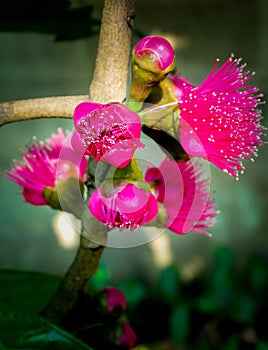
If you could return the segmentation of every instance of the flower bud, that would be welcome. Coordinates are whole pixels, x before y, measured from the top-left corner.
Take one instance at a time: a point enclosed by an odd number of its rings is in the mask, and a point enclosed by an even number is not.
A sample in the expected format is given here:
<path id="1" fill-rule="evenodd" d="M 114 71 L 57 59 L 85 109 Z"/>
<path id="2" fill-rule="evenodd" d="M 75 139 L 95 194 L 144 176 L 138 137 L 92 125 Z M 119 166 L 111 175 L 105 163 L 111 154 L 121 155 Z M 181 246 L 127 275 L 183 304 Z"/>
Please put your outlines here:
<path id="1" fill-rule="evenodd" d="M 130 90 L 130 101 L 140 102 L 145 100 L 150 93 L 153 87 L 157 86 L 159 82 L 165 78 L 167 74 L 171 72 L 175 67 L 175 56 L 173 48 L 167 39 L 158 36 L 147 36 L 140 40 L 133 49 L 132 72 L 132 82 Z"/>
<path id="2" fill-rule="evenodd" d="M 132 327 L 126 322 L 122 322 L 121 326 L 122 328 L 122 332 L 117 345 L 131 348 L 136 344 L 137 337 Z"/>
<path id="3" fill-rule="evenodd" d="M 162 37 L 158 36 L 146 36 L 139 41 L 136 45 L 134 49 L 134 60 L 139 63 L 140 67 L 155 73 L 159 73 L 163 72 L 165 73 L 169 72 L 174 69 L 175 57 L 173 48 L 168 40 Z"/>
<path id="4" fill-rule="evenodd" d="M 118 318 L 122 315 L 126 308 L 126 303 L 127 305 L 126 299 L 123 293 L 118 289 L 114 287 L 108 286 L 106 287 L 105 287 L 97 293 L 96 297 L 98 302 L 97 310 L 102 314 L 113 316 L 113 317 Z"/>
<path id="5" fill-rule="evenodd" d="M 117 345 L 118 349 L 129 349 L 136 345 L 137 337 L 133 329 L 127 322 L 120 320 L 115 324 L 115 325 L 110 327 L 106 327 L 104 336 L 107 341 L 111 344 Z"/>

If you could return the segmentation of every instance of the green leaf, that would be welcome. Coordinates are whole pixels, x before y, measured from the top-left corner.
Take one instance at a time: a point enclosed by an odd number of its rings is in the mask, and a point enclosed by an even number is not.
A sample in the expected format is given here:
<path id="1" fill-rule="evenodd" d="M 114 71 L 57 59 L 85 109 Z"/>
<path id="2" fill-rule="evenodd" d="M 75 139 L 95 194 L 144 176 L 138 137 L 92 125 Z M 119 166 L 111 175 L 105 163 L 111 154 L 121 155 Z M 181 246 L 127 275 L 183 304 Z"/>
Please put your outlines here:
<path id="1" fill-rule="evenodd" d="M 221 269 L 227 272 L 228 273 L 232 273 L 234 272 L 235 260 L 234 253 L 230 247 L 220 246 L 215 248 L 214 254 L 215 270 L 217 270 Z"/>
<path id="2" fill-rule="evenodd" d="M 157 289 L 158 290 L 160 295 L 164 300 L 170 302 L 168 303 L 173 303 L 177 301 L 179 297 L 179 290 L 178 290 L 180 282 L 179 274 L 178 270 L 176 266 L 170 266 L 162 270 L 162 272 Z"/>
<path id="3" fill-rule="evenodd" d="M 267 264 L 266 260 L 254 254 L 250 256 L 245 266 L 244 271 L 241 272 L 244 274 L 245 278 L 248 282 L 248 287 L 253 291 L 258 294 L 261 293 L 266 290 L 267 286 L 268 276 Z"/>
<path id="4" fill-rule="evenodd" d="M 117 284 L 117 287 L 120 289 L 127 299 L 128 307 L 136 307 L 141 301 L 145 299 L 147 292 L 146 288 L 141 282 L 132 280 L 128 280 L 130 281 L 123 281 Z"/>
<path id="5" fill-rule="evenodd" d="M 267 350 L 268 348 L 268 341 L 259 341 L 256 347 L 256 350 Z"/>
<path id="6" fill-rule="evenodd" d="M 6 346 L 5 348 L 4 346 L 1 342 L 0 340 L 0 350 L 7 350 Z"/>
<path id="7" fill-rule="evenodd" d="M 179 305 L 174 308 L 170 318 L 170 331 L 172 339 L 178 344 L 185 344 L 189 333 L 190 327 L 190 320 L 189 311 L 188 307 L 187 307 L 183 305 Z"/>
<path id="8" fill-rule="evenodd" d="M 245 294 L 238 294 L 234 303 L 230 309 L 230 314 L 233 319 L 239 322 L 244 323 L 250 323 L 254 318 L 256 311 L 256 301 L 254 300 L 250 297 Z"/>
<path id="9" fill-rule="evenodd" d="M 19 312 L 0 313 L 0 330 L 1 328 L 0 340 L 7 349 L 25 349 L 29 350 L 36 349 L 36 350 L 43 349 L 48 349 L 59 350 L 63 349 L 68 350 L 92 350 L 92 349 L 73 336 L 42 318 L 38 316 Z"/>
<path id="10" fill-rule="evenodd" d="M 97 271 L 93 277 L 88 281 L 88 285 L 92 290 L 92 288 L 96 290 L 100 289 L 104 287 L 109 284 L 110 277 L 109 272 L 105 264 L 100 263 L 99 267 Z"/>
<path id="11" fill-rule="evenodd" d="M 54 293 L 61 279 L 60 277 L 38 272 L 19 271 L 13 270 L 5 269 L 0 271 L 0 311 L 2 312 L 19 311 L 27 313 L 39 313 L 49 300 Z"/>
<path id="12" fill-rule="evenodd" d="M 240 339 L 238 335 L 232 335 L 230 339 L 228 339 L 226 343 L 222 346 L 222 350 L 235 350 L 239 349 L 239 347 Z"/>

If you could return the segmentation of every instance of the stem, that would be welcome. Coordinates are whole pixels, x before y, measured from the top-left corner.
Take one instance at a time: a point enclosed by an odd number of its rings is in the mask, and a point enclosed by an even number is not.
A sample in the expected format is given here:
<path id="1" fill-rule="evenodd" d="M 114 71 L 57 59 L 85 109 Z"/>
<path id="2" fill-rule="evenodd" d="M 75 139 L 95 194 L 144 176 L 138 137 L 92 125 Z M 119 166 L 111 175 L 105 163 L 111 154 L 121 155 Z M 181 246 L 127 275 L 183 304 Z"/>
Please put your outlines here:
<path id="1" fill-rule="evenodd" d="M 88 95 L 79 95 L 77 96 L 66 96 L 50 97 L 31 99 L 16 101 L 4 102 L 0 103 L 0 126 L 5 124 L 19 121 L 23 121 L 32 119 L 45 118 L 72 118 L 74 109 L 77 104 L 84 101 L 88 100 Z"/>
<path id="2" fill-rule="evenodd" d="M 122 101 L 126 95 L 129 55 L 130 57 L 131 29 L 129 18 L 133 16 L 133 0 L 105 0 L 104 4 L 102 21 L 95 70 L 92 83 L 90 87 L 90 94 L 91 100 L 104 103 L 111 101 Z M 77 302 L 80 293 L 84 287 L 88 279 L 92 277 L 96 271 L 106 242 L 107 231 L 107 227 L 94 218 L 86 207 L 81 218 L 82 227 L 81 234 L 81 239 L 77 254 L 73 263 L 64 277 L 56 293 L 52 299 L 42 312 L 42 315 L 51 321 L 57 324 L 62 324 L 66 315 Z"/>
<path id="3" fill-rule="evenodd" d="M 133 0 L 105 0 L 104 4 L 100 34 L 99 39 L 99 44 L 95 68 L 91 85 L 89 91 L 90 100 L 101 103 L 105 103 L 113 101 L 122 102 L 126 97 L 126 90 L 128 74 L 128 70 L 130 55 L 132 27 L 132 21 L 135 16 L 134 11 L 134 4 Z"/>
<path id="4" fill-rule="evenodd" d="M 87 281 L 89 279 L 94 275 L 97 270 L 100 258 L 104 249 L 104 246 L 99 246 L 95 247 L 90 244 L 91 243 L 88 239 L 81 235 L 80 245 L 78 251 L 74 260 L 61 283 L 56 293 L 45 308 L 42 310 L 41 315 L 50 321 L 56 324 L 60 324 L 66 314 L 72 309 L 79 297 L 79 296 Z"/>

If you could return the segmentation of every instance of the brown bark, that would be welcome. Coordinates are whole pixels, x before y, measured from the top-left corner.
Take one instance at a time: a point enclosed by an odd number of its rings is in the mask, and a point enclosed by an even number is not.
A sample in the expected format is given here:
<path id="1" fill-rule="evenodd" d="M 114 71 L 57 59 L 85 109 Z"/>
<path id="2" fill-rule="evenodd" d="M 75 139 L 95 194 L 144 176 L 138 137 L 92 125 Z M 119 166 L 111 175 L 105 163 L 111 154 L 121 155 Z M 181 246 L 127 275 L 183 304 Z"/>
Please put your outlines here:
<path id="1" fill-rule="evenodd" d="M 89 91 L 90 100 L 102 103 L 113 101 L 121 102 L 125 99 L 128 74 L 128 69 L 130 54 L 131 43 L 132 25 L 134 17 L 134 2 L 131 0 L 106 0 L 103 11 L 98 50 L 94 74 L 92 82 Z"/>
<path id="2" fill-rule="evenodd" d="M 90 241 L 82 236 L 79 248 L 75 258 L 72 264 L 63 279 L 56 293 L 45 308 L 42 310 L 41 315 L 50 321 L 56 324 L 61 324 L 65 316 L 72 308 L 75 304 L 88 279 L 90 279 L 95 273 L 98 267 L 100 258 L 105 247 L 103 246 L 92 247 L 89 245 Z"/>
<path id="3" fill-rule="evenodd" d="M 4 102 L 0 103 L 0 126 L 5 124 L 19 121 L 23 121 L 32 119 L 45 118 L 72 118 L 75 106 L 81 102 L 89 100 L 87 95 L 78 95 L 76 96 L 64 96 L 50 97 L 31 99 L 16 101 Z"/>

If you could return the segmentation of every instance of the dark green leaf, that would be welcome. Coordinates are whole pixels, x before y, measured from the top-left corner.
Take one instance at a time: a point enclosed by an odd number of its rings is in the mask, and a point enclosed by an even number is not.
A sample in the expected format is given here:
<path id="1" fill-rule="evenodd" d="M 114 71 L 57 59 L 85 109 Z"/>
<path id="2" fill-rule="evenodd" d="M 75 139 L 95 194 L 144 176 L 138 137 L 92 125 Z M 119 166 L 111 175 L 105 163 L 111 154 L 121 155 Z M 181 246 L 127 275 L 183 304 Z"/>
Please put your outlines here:
<path id="1" fill-rule="evenodd" d="M 252 255 L 248 260 L 246 264 L 245 268 L 243 272 L 248 283 L 248 287 L 253 291 L 256 293 L 261 293 L 267 289 L 268 283 L 268 276 L 267 261 L 258 256 L 254 255 Z"/>
<path id="2" fill-rule="evenodd" d="M 222 346 L 222 350 L 236 350 L 240 348 L 239 346 L 239 342 L 240 342 L 239 336 L 235 335 L 234 335 Z"/>
<path id="3" fill-rule="evenodd" d="M 157 289 L 158 290 L 160 295 L 164 300 L 170 302 L 168 303 L 173 303 L 177 301 L 179 297 L 179 285 L 180 283 L 179 272 L 176 266 L 170 266 L 162 270 L 162 272 Z"/>
<path id="4" fill-rule="evenodd" d="M 231 317 L 238 322 L 247 323 L 251 322 L 254 318 L 256 310 L 256 303 L 253 299 L 248 296 L 243 294 L 239 294 L 236 299 L 234 303 L 230 309 Z"/>
<path id="5" fill-rule="evenodd" d="M 6 269 L 4 270 L 0 270 L 0 312 L 21 311 L 27 313 L 39 313 L 49 300 L 55 291 L 60 281 L 60 277 L 42 273 L 11 270 Z"/>
<path id="6" fill-rule="evenodd" d="M 109 277 L 109 272 L 107 269 L 106 265 L 102 264 L 101 263 L 97 271 L 93 277 L 88 281 L 88 286 L 89 284 L 90 288 L 94 288 L 96 290 L 100 289 L 104 287 L 109 284 L 109 280 L 110 276 Z"/>
<path id="7" fill-rule="evenodd" d="M 14 313 L 10 312 L 8 313 L 0 313 L 0 330 L 1 328 L 0 340 L 5 347 L 9 349 L 25 349 L 29 350 L 36 349 L 48 349 L 59 350 L 63 349 L 70 350 L 92 350 L 92 349 L 70 334 L 55 326 L 39 316 L 17 312 Z"/>
<path id="8" fill-rule="evenodd" d="M 268 348 L 268 341 L 262 341 L 258 342 L 257 347 L 256 345 L 256 350 L 267 350 Z"/>
<path id="9" fill-rule="evenodd" d="M 225 246 L 218 246 L 220 247 L 216 247 L 214 254 L 215 268 L 216 270 L 221 269 L 227 272 L 232 273 L 234 270 L 235 263 L 235 259 L 233 251 L 229 247 Z"/>
<path id="10" fill-rule="evenodd" d="M 185 306 L 181 305 L 177 305 L 173 310 L 170 319 L 170 331 L 172 339 L 178 344 L 183 344 L 186 342 L 189 332 L 190 328 L 190 324 L 189 309 Z"/>
<path id="11" fill-rule="evenodd" d="M 145 299 L 147 292 L 146 288 L 145 287 L 141 282 L 132 280 L 128 280 L 130 281 L 123 281 L 119 283 L 118 283 L 117 287 L 122 291 L 126 298 L 128 303 L 128 307 L 134 307 L 138 305 L 141 301 Z"/>

